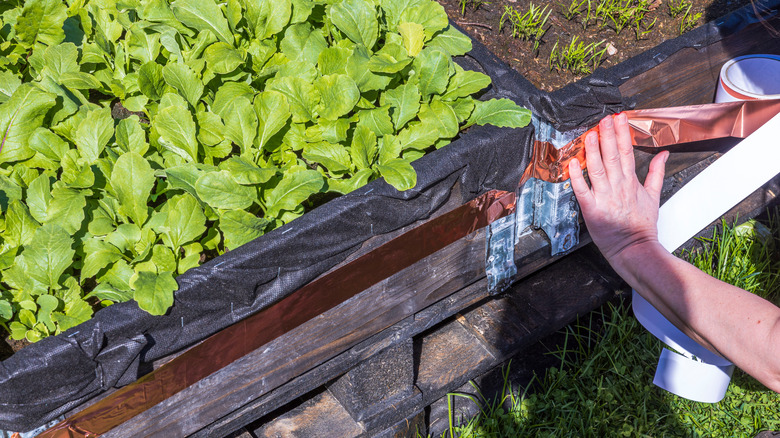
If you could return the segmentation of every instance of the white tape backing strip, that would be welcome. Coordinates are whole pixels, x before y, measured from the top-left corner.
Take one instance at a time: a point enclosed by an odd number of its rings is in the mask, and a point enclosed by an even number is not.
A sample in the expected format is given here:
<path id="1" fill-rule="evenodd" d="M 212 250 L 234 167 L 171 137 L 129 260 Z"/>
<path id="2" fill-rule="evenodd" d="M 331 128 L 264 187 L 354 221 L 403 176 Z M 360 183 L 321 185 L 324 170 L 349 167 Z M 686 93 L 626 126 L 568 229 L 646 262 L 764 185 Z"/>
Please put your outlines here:
<path id="1" fill-rule="evenodd" d="M 672 252 L 780 172 L 780 113 L 738 144 L 699 174 L 666 202 L 659 210 L 658 231 L 659 241 L 665 249 Z M 679 396 L 696 401 L 711 403 L 720 401 L 725 395 L 733 368 L 731 363 L 706 349 L 676 328 L 648 302 L 633 291 L 633 310 L 640 323 L 654 335 L 680 353 L 680 355 L 664 350 L 660 358 L 654 381 L 656 385 Z"/>

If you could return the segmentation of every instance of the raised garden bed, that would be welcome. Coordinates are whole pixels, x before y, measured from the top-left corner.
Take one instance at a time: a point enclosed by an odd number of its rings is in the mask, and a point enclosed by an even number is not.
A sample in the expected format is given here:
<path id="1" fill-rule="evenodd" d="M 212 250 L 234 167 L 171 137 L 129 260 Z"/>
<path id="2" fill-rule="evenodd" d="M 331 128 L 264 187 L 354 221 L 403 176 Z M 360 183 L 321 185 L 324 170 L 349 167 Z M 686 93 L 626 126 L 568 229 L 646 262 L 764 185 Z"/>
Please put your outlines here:
<path id="1" fill-rule="evenodd" d="M 409 338 L 468 305 L 485 298 L 484 261 L 474 262 L 484 256 L 484 230 L 472 235 L 408 268 L 409 274 L 400 273 L 381 282 L 348 302 L 297 328 L 266 346 L 113 430 L 111 436 L 163 433 L 174 429 L 183 435 L 197 433 L 211 435 L 250 421 L 267 411 L 250 408 L 262 399 L 270 408 L 307 392 L 382 350 Z M 347 261 L 409 228 L 399 228 L 430 216 L 437 216 L 472 199 L 487 188 L 514 190 L 525 162 L 516 152 L 517 143 L 529 140 L 529 132 L 475 130 L 461 139 L 461 146 L 444 150 L 416 163 L 422 189 L 400 196 L 375 184 L 351 196 L 363 196 L 362 211 L 341 210 L 338 202 L 331 204 L 341 218 L 322 211 L 264 237 L 263 243 L 274 249 L 269 254 L 278 263 L 265 269 L 269 271 L 291 259 L 289 263 L 319 263 L 323 271 L 347 257 Z M 695 51 L 705 57 L 687 73 L 697 77 L 706 74 L 710 83 L 691 81 L 676 103 L 701 103 L 705 87 L 714 90 L 711 60 L 756 50 L 764 52 L 775 48 L 764 39 L 745 38 L 746 31 L 763 35 L 760 27 L 753 26 L 740 34 L 751 46 L 740 51 L 722 49 L 733 47 L 727 38 Z M 667 106 L 666 96 L 654 94 L 662 80 L 654 81 L 650 68 L 661 61 L 645 55 L 636 63 L 611 70 L 606 78 L 631 78 L 619 82 L 624 96 L 634 96 L 641 106 Z M 256 261 L 258 246 L 240 251 L 239 256 L 222 268 L 208 292 L 220 291 L 237 278 L 250 296 L 235 295 L 236 302 L 244 303 L 245 309 L 223 321 L 235 321 L 253 311 L 246 301 L 253 298 L 258 279 L 240 278 Z M 508 77 L 494 77 L 494 91 L 498 96 L 508 95 L 546 115 L 554 115 L 558 108 L 549 105 L 544 94 L 522 86 L 522 78 L 508 73 Z M 545 238 L 538 232 L 520 242 L 517 260 L 524 269 L 519 276 L 529 274 L 552 261 Z M 595 77 L 577 89 L 552 97 L 552 102 L 560 104 L 566 96 L 587 101 L 597 97 L 611 97 L 599 87 Z M 345 234 L 328 234 L 332 227 L 358 225 L 370 235 L 383 235 L 365 243 L 354 240 L 344 242 Z M 133 338 L 145 367 L 154 366 L 154 359 L 169 360 L 152 345 L 142 348 L 146 340 Z M 683 168 L 701 159 L 703 155 L 686 155 L 670 165 L 672 170 Z M 308 256 L 327 244 L 338 245 L 326 259 L 317 261 Z M 497 63 L 477 51 L 474 55 L 486 71 L 494 74 Z M 392 199 L 393 207 L 388 211 L 372 210 L 369 200 Z M 692 44 L 691 40 L 661 48 L 667 57 Z M 139 373 L 132 371 L 117 377 L 102 388 L 131 381 Z M 319 376 L 298 387 L 284 383 L 301 375 Z M 287 279 L 301 286 L 312 277 L 285 272 Z M 584 119 L 565 121 L 571 124 L 594 121 L 602 112 L 595 111 Z M 416 214 L 408 218 L 375 218 L 406 213 L 411 204 Z M 685 74 L 678 65 L 662 64 L 671 74 Z M 282 357 L 263 353 L 272 346 L 288 353 Z M 327 337 L 303 347 L 315 332 Z M 606 101 L 614 105 L 603 109 L 609 111 L 621 109 L 621 102 Z M 172 325 L 165 334 L 175 340 L 179 335 Z M 71 413 L 82 411 L 85 406 L 73 402 Z M 507 160 L 497 167 L 481 166 L 498 160 Z M 300 252 L 291 255 L 287 246 L 294 243 Z M 430 310 L 428 320 L 414 313 Z M 363 245 L 362 251 L 347 256 L 357 245 Z M 179 321 L 175 306 L 173 313 L 166 318 Z M 187 346 L 183 341 L 173 343 L 178 350 Z M 267 272 L 270 281 L 281 273 L 281 269 L 274 274 Z M 374 343 L 365 340 L 379 331 Z M 276 373 L 276 378 L 266 381 L 267 373 Z M 395 225 L 378 226 L 384 219 Z M 388 301 L 389 294 L 397 294 L 396 301 Z M 427 293 L 418 294 L 418 287 L 426 287 Z M 367 211 L 371 213 L 373 219 L 366 223 Z M 676 62 L 693 63 L 690 57 Z M 483 149 L 477 152 L 472 149 L 477 143 Z M 429 190 L 438 190 L 442 190 L 432 197 Z M 514 169 L 504 174 L 505 165 Z M 442 162 L 452 167 L 442 170 Z M 472 163 L 464 171 L 462 163 Z M 444 385 L 432 393 L 448 389 Z M 701 68 L 702 63 L 710 67 L 709 71 Z M 741 27 L 729 30 L 736 33 Z"/>

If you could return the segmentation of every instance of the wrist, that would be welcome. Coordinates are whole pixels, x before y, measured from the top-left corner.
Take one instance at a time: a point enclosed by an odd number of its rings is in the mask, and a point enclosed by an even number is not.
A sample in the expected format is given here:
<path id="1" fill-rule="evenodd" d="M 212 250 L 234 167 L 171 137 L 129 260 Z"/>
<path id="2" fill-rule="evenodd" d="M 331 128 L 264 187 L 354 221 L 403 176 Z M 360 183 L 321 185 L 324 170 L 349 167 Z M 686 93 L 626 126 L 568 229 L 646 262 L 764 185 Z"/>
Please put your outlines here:
<path id="1" fill-rule="evenodd" d="M 644 240 L 632 243 L 611 254 L 604 256 L 616 272 L 628 282 L 633 285 L 632 279 L 637 279 L 637 270 L 640 270 L 649 263 L 656 262 L 660 262 L 669 257 L 675 257 L 663 247 L 658 240 Z"/>

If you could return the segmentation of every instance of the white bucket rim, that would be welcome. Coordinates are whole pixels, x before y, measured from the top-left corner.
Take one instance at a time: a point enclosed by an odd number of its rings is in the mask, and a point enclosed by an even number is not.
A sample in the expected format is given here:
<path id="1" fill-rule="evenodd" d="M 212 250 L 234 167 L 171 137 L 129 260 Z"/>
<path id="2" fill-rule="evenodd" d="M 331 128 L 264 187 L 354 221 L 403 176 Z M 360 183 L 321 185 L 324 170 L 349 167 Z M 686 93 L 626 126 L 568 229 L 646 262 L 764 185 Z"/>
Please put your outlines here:
<path id="1" fill-rule="evenodd" d="M 777 61 L 780 67 L 780 56 L 769 54 L 752 54 L 750 55 L 745 55 L 734 58 L 725 63 L 722 68 L 719 80 L 724 90 L 733 97 L 740 100 L 761 100 L 780 99 L 780 93 L 776 94 L 760 94 L 745 90 L 736 85 L 729 79 L 728 70 L 741 60 L 763 58 Z"/>

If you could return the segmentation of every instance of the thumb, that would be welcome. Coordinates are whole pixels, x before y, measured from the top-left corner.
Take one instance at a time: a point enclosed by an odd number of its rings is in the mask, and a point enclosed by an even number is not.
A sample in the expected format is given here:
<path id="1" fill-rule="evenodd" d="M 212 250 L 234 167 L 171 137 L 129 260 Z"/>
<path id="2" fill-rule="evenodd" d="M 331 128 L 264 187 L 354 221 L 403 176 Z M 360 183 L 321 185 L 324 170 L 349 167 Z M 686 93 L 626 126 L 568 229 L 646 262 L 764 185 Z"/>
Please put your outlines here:
<path id="1" fill-rule="evenodd" d="M 665 164 L 669 156 L 669 151 L 662 151 L 653 158 L 650 163 L 648 173 L 644 185 L 647 192 L 656 200 L 660 200 L 660 193 L 662 188 L 665 171 Z"/>

